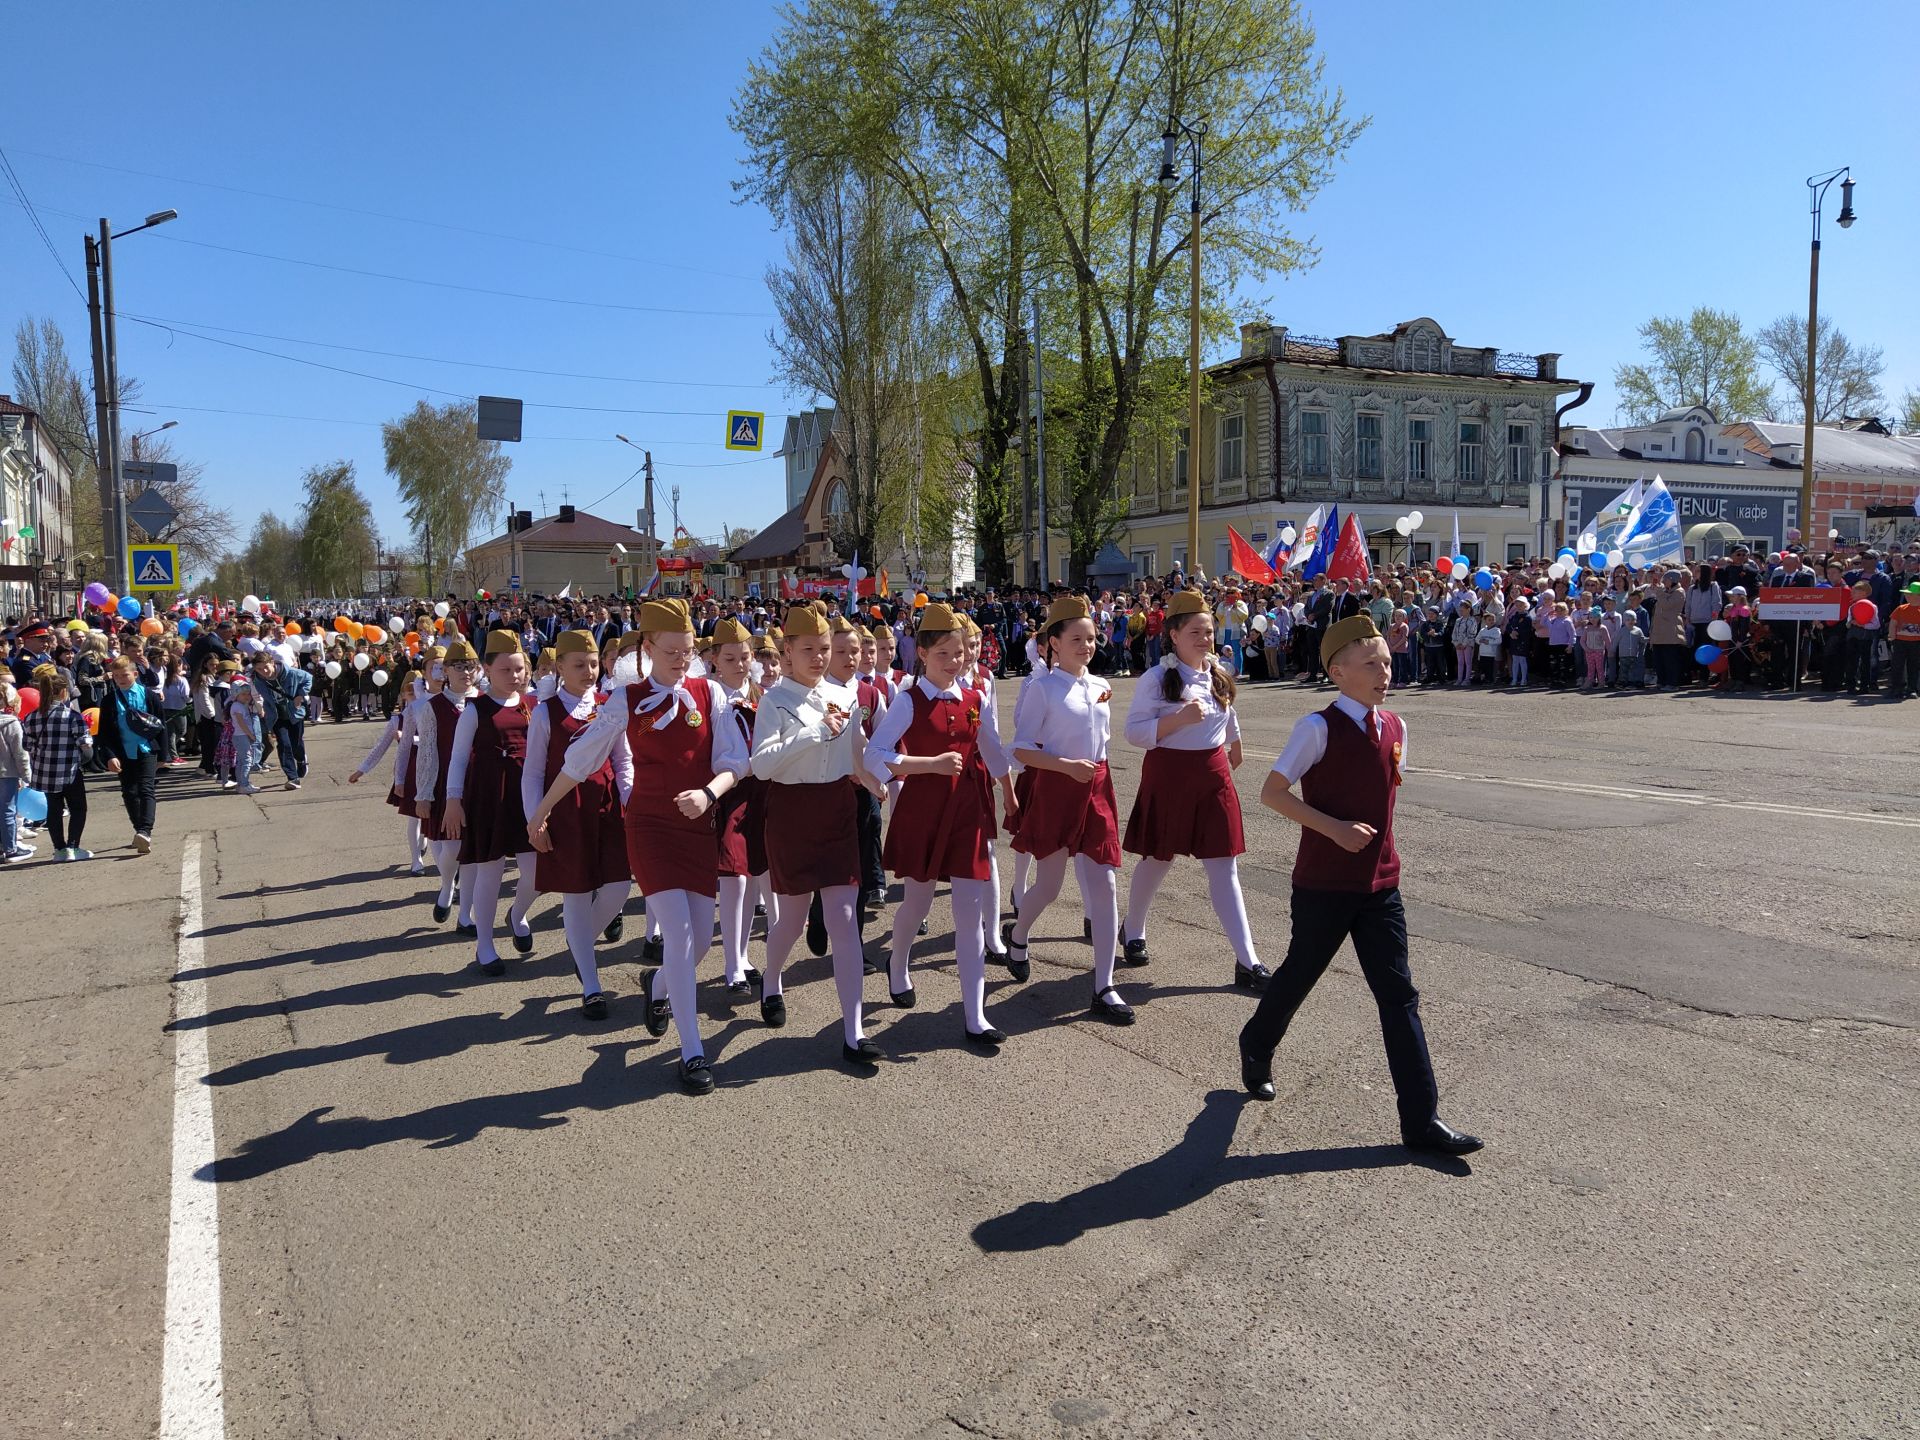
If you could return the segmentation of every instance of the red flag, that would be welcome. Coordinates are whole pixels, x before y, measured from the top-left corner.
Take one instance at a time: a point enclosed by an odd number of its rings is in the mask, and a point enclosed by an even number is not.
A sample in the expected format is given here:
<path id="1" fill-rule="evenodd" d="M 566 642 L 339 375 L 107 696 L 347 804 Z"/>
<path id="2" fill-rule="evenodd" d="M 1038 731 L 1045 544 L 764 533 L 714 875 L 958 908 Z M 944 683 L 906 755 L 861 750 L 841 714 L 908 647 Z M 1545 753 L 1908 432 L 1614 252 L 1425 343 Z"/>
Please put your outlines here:
<path id="1" fill-rule="evenodd" d="M 1249 582 L 1276 583 L 1278 578 L 1273 570 L 1237 531 L 1229 524 L 1228 529 L 1230 544 L 1231 569 Z"/>
<path id="2" fill-rule="evenodd" d="M 1326 573 L 1329 579 L 1345 578 L 1357 586 L 1366 584 L 1370 579 L 1370 567 L 1365 541 L 1354 514 L 1350 513 L 1345 518 L 1344 524 Z"/>

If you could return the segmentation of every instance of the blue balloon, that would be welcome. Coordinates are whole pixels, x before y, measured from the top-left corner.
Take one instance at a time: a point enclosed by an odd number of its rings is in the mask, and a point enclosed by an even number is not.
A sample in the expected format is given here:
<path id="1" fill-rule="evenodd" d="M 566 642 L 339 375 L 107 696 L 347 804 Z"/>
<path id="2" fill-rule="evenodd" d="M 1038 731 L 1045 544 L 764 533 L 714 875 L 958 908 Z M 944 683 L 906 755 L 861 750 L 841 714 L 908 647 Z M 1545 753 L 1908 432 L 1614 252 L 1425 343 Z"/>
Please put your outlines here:
<path id="1" fill-rule="evenodd" d="M 1592 569 L 1597 572 L 1605 572 L 1608 568 L 1606 557 L 1603 553 L 1596 551 L 1589 556 L 1589 563 Z"/>
<path id="2" fill-rule="evenodd" d="M 41 791 L 30 788 L 23 788 L 18 792 L 16 800 L 17 817 L 22 821 L 32 823 L 44 822 L 48 814 L 48 804 L 46 795 Z"/>
<path id="3" fill-rule="evenodd" d="M 140 618 L 143 611 L 143 606 L 139 600 L 131 596 L 124 596 L 120 600 L 117 607 L 117 612 L 121 618 L 131 620 Z"/>
<path id="4" fill-rule="evenodd" d="M 1721 647 L 1710 644 L 1704 644 L 1695 649 L 1694 656 L 1696 662 L 1704 666 L 1709 665 L 1718 660 L 1722 654 Z"/>
<path id="5" fill-rule="evenodd" d="M 1482 591 L 1487 591 L 1492 588 L 1493 578 L 1490 570 L 1483 568 L 1473 572 L 1473 583 L 1476 589 Z"/>
<path id="6" fill-rule="evenodd" d="M 1457 571 L 1468 571 L 1471 567 L 1471 562 L 1468 557 L 1463 554 L 1452 557 L 1454 566 Z"/>
<path id="7" fill-rule="evenodd" d="M 177 633 L 183 638 L 189 636 L 197 626 L 197 622 L 190 617 L 181 616 L 177 623 Z"/>

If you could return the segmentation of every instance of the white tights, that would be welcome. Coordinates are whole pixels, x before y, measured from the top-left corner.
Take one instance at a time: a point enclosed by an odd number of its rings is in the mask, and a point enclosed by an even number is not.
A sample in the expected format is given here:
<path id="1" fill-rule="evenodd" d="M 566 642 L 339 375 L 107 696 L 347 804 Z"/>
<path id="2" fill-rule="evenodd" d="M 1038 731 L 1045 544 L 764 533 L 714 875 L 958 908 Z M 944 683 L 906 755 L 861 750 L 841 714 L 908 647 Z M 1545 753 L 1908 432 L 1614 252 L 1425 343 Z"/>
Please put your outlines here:
<path id="1" fill-rule="evenodd" d="M 433 858 L 441 880 L 437 904 L 444 907 L 452 904 L 456 881 L 459 888 L 459 905 L 458 923 L 463 925 L 471 922 L 471 904 L 474 885 L 473 866 L 459 864 L 460 841 L 454 840 L 430 841 Z"/>
<path id="2" fill-rule="evenodd" d="M 422 839 L 421 820 L 416 814 L 405 816 L 407 831 L 407 856 L 410 871 L 417 874 L 423 867 L 423 861 L 427 851 L 426 842 Z"/>
<path id="3" fill-rule="evenodd" d="M 1015 850 L 1014 875 L 1012 898 L 1014 909 L 1017 915 L 1023 897 L 1030 886 L 1033 857 L 1027 852 Z"/>
<path id="4" fill-rule="evenodd" d="M 721 875 L 718 880 L 719 923 L 727 984 L 734 984 L 744 979 L 748 967 L 747 956 L 757 894 L 765 894 L 769 903 L 773 900 L 764 875 L 754 877 Z"/>
<path id="5" fill-rule="evenodd" d="M 1234 951 L 1239 967 L 1249 968 L 1258 963 L 1234 856 L 1200 859 L 1207 877 L 1212 906 Z M 1172 868 L 1172 862 L 1143 857 L 1136 863 L 1131 883 L 1124 936 L 1129 940 L 1144 940 L 1148 915 L 1156 894 Z"/>
<path id="6" fill-rule="evenodd" d="M 968 1030 L 976 1034 L 988 1028 L 984 1013 L 985 943 L 988 925 L 998 926 L 993 896 L 997 892 L 991 881 L 956 879 L 949 883 L 954 917 L 955 953 L 962 994 L 964 1020 Z M 889 986 L 894 993 L 906 990 L 910 984 L 909 967 L 911 947 L 921 922 L 927 917 L 935 895 L 935 883 L 905 880 L 903 900 L 896 912 L 889 963 Z"/>
<path id="7" fill-rule="evenodd" d="M 856 912 L 858 886 L 833 886 L 820 891 L 824 923 L 831 944 L 834 981 L 841 1006 L 845 1044 L 854 1045 L 864 1038 L 862 1023 L 863 954 Z M 769 895 L 767 957 L 763 983 L 764 997 L 782 995 L 782 974 L 788 955 L 805 927 L 810 906 L 810 896 Z"/>
<path id="8" fill-rule="evenodd" d="M 563 929 L 572 959 L 581 983 L 583 999 L 602 991 L 594 948 L 601 933 L 623 907 L 631 887 L 631 881 L 619 881 L 600 886 L 594 891 L 562 895 Z"/>
<path id="9" fill-rule="evenodd" d="M 698 961 L 710 944 L 714 925 L 714 899 L 684 890 L 672 890 L 648 896 L 648 918 L 657 920 L 663 940 L 663 963 L 659 973 L 665 980 L 674 1023 L 679 1039 L 683 1061 L 704 1054 L 698 1027 L 696 972 Z"/>
<path id="10" fill-rule="evenodd" d="M 494 940 L 498 902 L 503 885 L 506 860 L 502 859 L 462 868 L 471 870 L 471 899 L 463 886 L 463 903 L 474 916 L 477 929 L 476 958 L 483 964 L 499 959 Z M 536 852 L 528 851 L 515 857 L 517 875 L 515 897 L 509 909 L 509 925 L 515 935 L 523 936 L 531 932 L 526 915 L 537 896 L 535 885 Z"/>
<path id="11" fill-rule="evenodd" d="M 997 955 L 1005 956 L 1005 945 L 1001 938 L 1001 898 L 1003 894 L 997 844 L 989 840 L 988 853 L 990 874 L 988 883 L 991 887 L 987 897 L 988 910 L 985 943 L 986 950 Z"/>
<path id="12" fill-rule="evenodd" d="M 1025 944 L 1038 918 L 1058 896 L 1064 882 L 1069 858 L 1073 861 L 1085 912 L 1092 925 L 1095 991 L 1100 994 L 1112 987 L 1118 935 L 1117 866 L 1100 865 L 1089 856 L 1069 853 L 1065 848 L 1035 861 L 1033 880 L 1023 897 L 1012 935 L 1016 944 Z"/>

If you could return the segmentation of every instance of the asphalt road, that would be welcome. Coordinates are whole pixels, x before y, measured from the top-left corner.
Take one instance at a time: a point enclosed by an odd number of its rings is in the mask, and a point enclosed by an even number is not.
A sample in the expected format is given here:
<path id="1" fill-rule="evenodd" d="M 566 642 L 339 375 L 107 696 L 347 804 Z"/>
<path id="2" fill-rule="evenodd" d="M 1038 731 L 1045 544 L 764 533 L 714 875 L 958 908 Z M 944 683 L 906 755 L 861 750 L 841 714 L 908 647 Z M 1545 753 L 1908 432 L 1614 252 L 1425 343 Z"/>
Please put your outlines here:
<path id="1" fill-rule="evenodd" d="M 870 1079 L 843 1070 L 825 961 L 795 967 L 784 1032 L 728 1005 L 709 952 L 702 1006 L 719 1092 L 691 1100 L 674 1086 L 675 1046 L 639 1025 L 637 923 L 607 969 L 615 1018 L 584 1025 L 552 901 L 537 911 L 538 952 L 495 982 L 465 973 L 470 948 L 429 918 L 429 882 L 402 874 L 400 829 L 378 786 L 342 783 L 375 726 L 314 729 L 309 786 L 242 799 L 169 779 L 154 854 L 134 858 L 113 791 L 97 792 L 88 866 L 20 865 L 0 876 L 10 955 L 0 970 L 6 1153 L 0 1192 L 8 1271 L 0 1351 L 6 1435 L 219 1435 L 238 1437 L 1049 1436 L 1896 1436 L 1920 1433 L 1920 902 L 1912 857 L 1920 835 L 1920 703 L 1471 693 L 1405 695 L 1411 768 L 1398 820 L 1418 977 L 1447 1119 L 1489 1141 L 1470 1162 L 1416 1163 L 1400 1147 L 1374 1012 L 1348 951 L 1333 965 L 1277 1060 L 1278 1104 L 1242 1103 L 1232 1039 L 1248 1008 L 1195 866 L 1175 872 L 1152 923 L 1153 966 L 1124 974 L 1141 1023 L 1121 1031 L 1084 1019 L 1088 958 L 1070 892 L 1042 924 L 1029 984 L 993 983 L 988 1011 L 1013 1038 L 997 1059 L 964 1049 L 941 900 L 910 1012 L 869 1009 L 888 1062 Z M 1284 955 L 1293 833 L 1278 817 L 1251 812 L 1244 879 L 1264 959 Z M 1245 695 L 1248 801 L 1293 719 L 1330 695 L 1293 686 Z M 213 1171 L 198 1169 L 190 1119 L 211 1102 Z M 1123 747 L 1114 768 L 1125 805 L 1139 765 Z"/>

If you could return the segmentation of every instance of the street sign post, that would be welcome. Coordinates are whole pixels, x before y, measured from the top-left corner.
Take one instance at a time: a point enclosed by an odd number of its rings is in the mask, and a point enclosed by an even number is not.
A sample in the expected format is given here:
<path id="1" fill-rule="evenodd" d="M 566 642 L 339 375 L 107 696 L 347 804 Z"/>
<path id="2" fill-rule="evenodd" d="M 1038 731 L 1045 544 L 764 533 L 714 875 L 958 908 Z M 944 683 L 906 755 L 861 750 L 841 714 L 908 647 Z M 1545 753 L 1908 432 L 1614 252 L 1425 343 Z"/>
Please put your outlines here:
<path id="1" fill-rule="evenodd" d="M 483 440 L 518 442 L 523 438 L 521 432 L 523 403 L 520 399 L 488 396 L 478 396 L 476 404 L 477 437 Z"/>
<path id="2" fill-rule="evenodd" d="M 763 412 L 735 410 L 728 412 L 726 446 L 730 450 L 759 452 L 762 448 L 765 416 Z"/>
<path id="3" fill-rule="evenodd" d="M 123 461 L 121 467 L 123 479 L 127 482 L 144 482 L 149 485 L 177 483 L 178 479 L 178 466 L 171 463 L 157 462 Z"/>
<path id="4" fill-rule="evenodd" d="M 179 554 L 177 546 L 169 544 L 137 544 L 127 546 L 126 559 L 127 589 L 129 593 L 148 593 L 172 591 L 179 588 Z"/>
<path id="5" fill-rule="evenodd" d="M 516 593 L 520 591 L 522 583 L 520 574 L 512 574 L 510 577 L 510 590 Z"/>
<path id="6" fill-rule="evenodd" d="M 127 505 L 127 517 L 150 536 L 157 537 L 165 533 L 178 517 L 178 510 L 156 489 L 149 487 Z"/>

